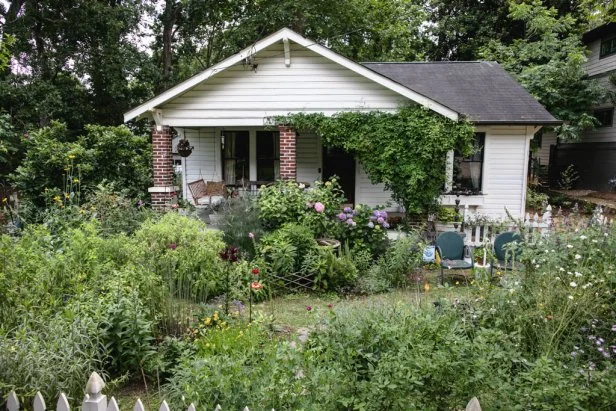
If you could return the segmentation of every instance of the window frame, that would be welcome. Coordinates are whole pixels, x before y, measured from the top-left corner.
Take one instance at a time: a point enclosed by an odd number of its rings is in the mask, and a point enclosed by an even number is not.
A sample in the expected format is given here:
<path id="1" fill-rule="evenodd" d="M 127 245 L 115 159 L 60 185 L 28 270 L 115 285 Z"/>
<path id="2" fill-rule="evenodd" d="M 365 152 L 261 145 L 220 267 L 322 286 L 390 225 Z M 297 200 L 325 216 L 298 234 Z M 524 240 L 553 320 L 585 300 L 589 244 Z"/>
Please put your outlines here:
<path id="1" fill-rule="evenodd" d="M 469 156 L 461 157 L 457 151 L 453 151 L 451 166 L 451 181 L 447 182 L 451 189 L 447 194 L 462 195 L 483 195 L 484 175 L 485 158 L 486 132 L 475 132 L 473 138 L 477 139 L 477 143 L 473 142 L 474 147 L 480 147 L 480 151 L 476 152 Z M 457 158 L 461 158 L 459 162 L 466 163 L 480 163 L 480 171 L 478 184 L 478 188 L 456 188 L 456 175 L 455 170 Z"/>
<path id="2" fill-rule="evenodd" d="M 605 38 L 602 38 L 600 42 L 599 57 L 600 59 L 616 55 L 616 34 Z M 608 51 L 604 52 L 604 44 L 608 44 L 609 42 L 610 46 L 609 44 L 609 49 Z"/>
<path id="3" fill-rule="evenodd" d="M 598 121 L 599 119 L 600 125 L 596 127 L 598 128 L 606 128 L 613 127 L 614 123 L 614 107 L 606 107 L 604 108 L 598 108 L 593 110 L 593 117 L 595 117 Z M 606 123 L 602 122 L 598 114 L 599 113 L 607 113 L 609 112 L 610 114 L 609 119 L 609 123 Z"/>
<path id="4" fill-rule="evenodd" d="M 255 166 L 256 178 L 258 182 L 273 182 L 280 179 L 280 135 L 279 131 L 257 130 L 255 133 L 255 158 L 256 162 Z M 260 137 L 264 137 L 266 136 L 272 138 L 274 145 L 273 147 L 274 151 L 273 156 L 260 156 L 259 149 L 259 143 Z M 260 178 L 260 165 L 264 161 L 273 161 L 274 173 L 274 179 L 272 180 Z"/>
<path id="5" fill-rule="evenodd" d="M 248 182 L 250 178 L 250 151 L 249 147 L 250 141 L 250 130 L 225 130 L 221 131 L 221 135 L 222 139 L 221 144 L 222 178 L 226 185 L 232 186 L 240 184 L 237 182 L 243 179 Z M 245 145 L 246 153 L 245 157 L 238 157 L 236 153 L 234 152 L 232 157 L 226 157 L 226 147 L 229 142 L 229 138 L 233 135 L 235 147 L 237 148 L 237 135 L 244 134 L 245 136 Z M 235 181 L 231 182 L 227 182 L 227 161 L 234 161 Z M 238 159 L 242 159 L 246 161 L 242 178 L 238 179 L 237 168 Z"/>

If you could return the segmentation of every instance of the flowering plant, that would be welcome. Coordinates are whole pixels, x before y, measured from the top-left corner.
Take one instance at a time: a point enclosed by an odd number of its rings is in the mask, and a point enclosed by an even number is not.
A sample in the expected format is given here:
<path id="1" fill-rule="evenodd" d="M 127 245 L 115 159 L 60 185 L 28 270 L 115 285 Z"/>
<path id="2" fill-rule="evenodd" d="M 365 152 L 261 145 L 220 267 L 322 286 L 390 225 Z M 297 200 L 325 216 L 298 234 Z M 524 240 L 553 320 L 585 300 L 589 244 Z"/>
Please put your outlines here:
<path id="1" fill-rule="evenodd" d="M 367 247 L 373 255 L 384 249 L 387 243 L 387 233 L 386 231 L 389 227 L 388 218 L 388 214 L 385 210 L 373 209 L 366 205 L 358 205 L 354 208 L 346 207 L 343 211 L 337 214 L 335 218 L 336 224 L 335 230 L 337 238 L 342 242 L 348 242 L 350 247 L 363 246 Z"/>

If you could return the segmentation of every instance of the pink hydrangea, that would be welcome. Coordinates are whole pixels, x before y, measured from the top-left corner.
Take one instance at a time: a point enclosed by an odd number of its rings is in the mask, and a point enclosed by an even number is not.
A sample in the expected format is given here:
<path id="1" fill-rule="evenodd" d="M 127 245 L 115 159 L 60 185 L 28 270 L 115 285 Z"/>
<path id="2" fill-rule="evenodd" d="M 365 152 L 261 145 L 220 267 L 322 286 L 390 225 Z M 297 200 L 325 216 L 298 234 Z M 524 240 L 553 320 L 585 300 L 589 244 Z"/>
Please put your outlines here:
<path id="1" fill-rule="evenodd" d="M 325 207 L 322 203 L 318 202 L 317 201 L 314 205 L 314 208 L 316 212 L 321 213 L 324 211 Z"/>

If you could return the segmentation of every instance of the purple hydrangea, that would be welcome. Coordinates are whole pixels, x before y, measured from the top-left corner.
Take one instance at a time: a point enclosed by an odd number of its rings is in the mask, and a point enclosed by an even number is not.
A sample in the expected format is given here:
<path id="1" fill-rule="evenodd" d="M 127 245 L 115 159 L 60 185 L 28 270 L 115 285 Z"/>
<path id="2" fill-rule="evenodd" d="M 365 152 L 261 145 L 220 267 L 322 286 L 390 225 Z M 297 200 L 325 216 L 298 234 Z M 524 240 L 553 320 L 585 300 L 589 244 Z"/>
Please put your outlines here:
<path id="1" fill-rule="evenodd" d="M 340 213 L 336 216 L 342 221 L 346 220 L 347 216 L 345 213 Z"/>
<path id="2" fill-rule="evenodd" d="M 349 207 L 345 207 L 343 211 L 345 212 L 343 213 L 352 213 L 352 209 Z"/>
<path id="3" fill-rule="evenodd" d="M 346 223 L 349 225 L 353 225 L 354 222 L 353 219 L 350 218 L 346 220 Z"/>
<path id="4" fill-rule="evenodd" d="M 390 225 L 386 222 L 385 221 L 382 225 L 382 227 L 386 229 L 390 227 Z"/>
<path id="5" fill-rule="evenodd" d="M 385 222 L 384 218 L 379 216 L 377 219 L 377 223 L 382 224 Z"/>

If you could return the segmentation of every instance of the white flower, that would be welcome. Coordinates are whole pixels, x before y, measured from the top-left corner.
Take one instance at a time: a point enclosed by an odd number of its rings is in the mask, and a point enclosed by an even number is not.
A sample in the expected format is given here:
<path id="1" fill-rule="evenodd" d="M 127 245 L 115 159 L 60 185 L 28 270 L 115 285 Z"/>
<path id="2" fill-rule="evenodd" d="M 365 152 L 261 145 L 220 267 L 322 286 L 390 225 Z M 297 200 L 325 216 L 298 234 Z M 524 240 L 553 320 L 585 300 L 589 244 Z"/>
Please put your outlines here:
<path id="1" fill-rule="evenodd" d="M 562 280 L 559 278 L 561 277 L 559 277 L 554 278 L 558 281 Z"/>
<path id="2" fill-rule="evenodd" d="M 583 258 L 582 257 L 581 255 L 577 254 L 574 256 L 576 260 L 579 259 Z"/>
<path id="3" fill-rule="evenodd" d="M 604 236 L 607 237 L 608 237 L 608 233 L 604 233 Z"/>
<path id="4" fill-rule="evenodd" d="M 298 185 L 298 188 L 303 189 L 305 188 L 305 184 L 301 183 Z"/>
<path id="5" fill-rule="evenodd" d="M 576 277 L 580 277 L 583 275 L 581 273 L 576 271 L 575 274 Z"/>
<path id="6" fill-rule="evenodd" d="M 586 289 L 591 286 L 593 285 L 590 283 L 586 283 L 588 284 L 585 284 L 580 288 L 585 289 Z"/>
<path id="7" fill-rule="evenodd" d="M 572 245 L 568 244 L 567 243 L 567 248 L 571 249 L 574 247 Z"/>
<path id="8" fill-rule="evenodd" d="M 584 235 L 583 235 L 579 237 L 581 238 L 579 239 L 584 240 L 588 238 L 588 237 Z"/>
<path id="9" fill-rule="evenodd" d="M 599 242 L 595 239 L 593 239 L 592 241 L 593 243 L 597 243 Z"/>
<path id="10" fill-rule="evenodd" d="M 572 281 L 569 285 L 574 288 L 578 286 L 577 285 L 576 283 Z"/>
<path id="11" fill-rule="evenodd" d="M 570 296 L 569 294 L 568 299 L 573 300 L 574 297 L 571 295 Z"/>
<path id="12" fill-rule="evenodd" d="M 537 264 L 535 267 L 536 269 L 540 268 L 540 265 Z"/>
<path id="13" fill-rule="evenodd" d="M 566 270 L 564 268 L 560 267 L 559 266 L 559 271 L 563 272 Z"/>

